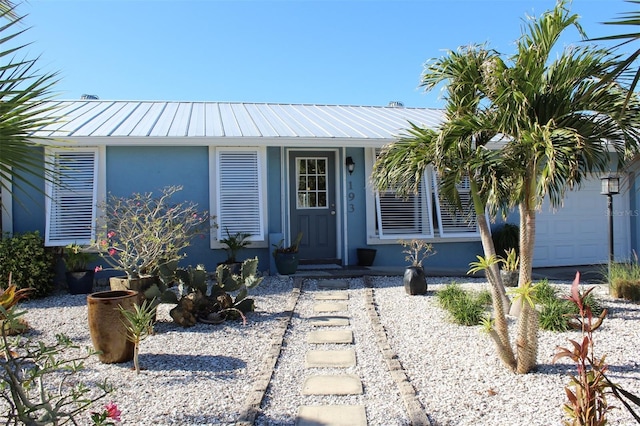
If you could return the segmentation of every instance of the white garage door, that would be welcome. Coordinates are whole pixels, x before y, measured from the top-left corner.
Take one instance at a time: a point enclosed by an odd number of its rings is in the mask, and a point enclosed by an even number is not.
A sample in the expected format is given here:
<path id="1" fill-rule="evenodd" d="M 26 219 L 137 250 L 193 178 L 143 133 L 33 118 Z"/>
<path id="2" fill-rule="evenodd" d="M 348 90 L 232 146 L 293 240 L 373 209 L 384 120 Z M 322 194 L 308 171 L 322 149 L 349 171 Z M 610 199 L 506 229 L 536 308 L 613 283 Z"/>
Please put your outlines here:
<path id="1" fill-rule="evenodd" d="M 582 185 L 580 190 L 567 193 L 563 207 L 553 212 L 546 200 L 537 215 L 536 226 L 536 241 L 533 263 L 534 267 L 587 265 L 607 263 L 609 250 L 608 239 L 607 197 L 600 194 L 600 180 L 592 180 Z M 614 204 L 614 252 L 617 258 L 629 258 L 629 219 L 627 203 L 628 192 L 613 196 Z"/>

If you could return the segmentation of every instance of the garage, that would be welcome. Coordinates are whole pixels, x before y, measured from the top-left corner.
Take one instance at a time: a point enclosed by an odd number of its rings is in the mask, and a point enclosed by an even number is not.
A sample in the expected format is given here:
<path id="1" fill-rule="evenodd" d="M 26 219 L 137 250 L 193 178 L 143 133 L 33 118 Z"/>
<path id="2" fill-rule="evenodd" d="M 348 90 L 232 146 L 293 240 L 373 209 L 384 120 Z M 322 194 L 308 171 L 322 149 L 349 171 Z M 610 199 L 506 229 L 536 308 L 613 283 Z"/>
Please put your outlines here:
<path id="1" fill-rule="evenodd" d="M 533 263 L 533 267 L 546 267 L 603 264 L 608 262 L 608 226 L 607 197 L 600 194 L 601 183 L 599 179 L 593 179 L 583 184 L 578 191 L 571 191 L 567 193 L 562 207 L 553 212 L 547 199 L 537 215 L 536 226 L 536 240 Z M 614 251 L 617 260 L 628 259 L 630 255 L 629 231 L 631 215 L 628 200 L 628 193 L 622 188 L 621 194 L 613 195 L 614 239 Z M 624 185 L 623 179 L 620 187 Z"/>

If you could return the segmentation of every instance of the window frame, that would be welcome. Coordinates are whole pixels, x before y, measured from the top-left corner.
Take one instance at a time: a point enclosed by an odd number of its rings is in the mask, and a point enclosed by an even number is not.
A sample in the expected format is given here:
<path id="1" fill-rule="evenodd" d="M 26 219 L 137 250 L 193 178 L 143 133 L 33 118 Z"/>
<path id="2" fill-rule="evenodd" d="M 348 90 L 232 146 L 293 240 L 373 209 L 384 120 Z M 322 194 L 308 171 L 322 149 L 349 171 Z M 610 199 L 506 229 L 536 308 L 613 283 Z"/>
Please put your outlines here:
<path id="1" fill-rule="evenodd" d="M 480 240 L 480 233 L 476 223 L 476 232 L 449 232 L 443 229 L 441 206 L 442 201 L 438 195 L 438 186 L 435 180 L 436 175 L 432 167 L 428 167 L 421 184 L 424 197 L 428 200 L 426 209 L 423 213 L 429 216 L 431 223 L 431 233 L 392 235 L 380 234 L 378 224 L 380 219 L 379 213 L 378 191 L 369 183 L 367 190 L 366 204 L 367 214 L 366 220 L 367 238 L 367 244 L 395 244 L 402 239 L 420 239 L 432 242 L 467 242 Z M 371 175 L 376 158 L 377 148 L 365 149 L 365 166 L 367 175 Z"/>
<path id="2" fill-rule="evenodd" d="M 258 221 L 257 225 L 259 229 L 258 233 L 254 233 L 246 239 L 251 242 L 251 247 L 268 247 L 268 237 L 267 226 L 268 222 L 267 207 L 267 179 L 266 168 L 267 170 L 266 149 L 263 147 L 241 147 L 219 146 L 209 146 L 210 167 L 210 197 L 211 213 L 217 226 L 211 230 L 210 237 L 210 248 L 215 249 L 223 248 L 226 246 L 219 241 L 227 237 L 226 232 L 225 225 L 221 220 L 224 216 L 224 212 L 221 211 L 223 203 L 221 199 L 223 193 L 221 186 L 224 179 L 220 174 L 223 170 L 220 166 L 220 161 L 221 157 L 228 153 L 245 153 L 252 152 L 256 154 L 256 185 L 258 193 L 256 194 L 258 207 Z M 241 232 L 249 232 L 241 230 L 234 230 L 230 233 Z"/>
<path id="3" fill-rule="evenodd" d="M 45 246 L 65 246 L 73 243 L 81 245 L 90 245 L 95 241 L 96 233 L 96 223 L 101 214 L 98 204 L 105 199 L 106 185 L 106 180 L 105 176 L 106 170 L 105 151 L 105 147 L 87 146 L 82 147 L 47 147 L 45 150 L 45 155 L 48 160 L 45 167 L 51 172 L 52 179 L 54 180 L 63 175 L 51 168 L 57 167 L 58 162 L 54 157 L 60 154 L 79 154 L 91 152 L 94 156 L 93 165 L 91 196 L 91 206 L 85 206 L 85 209 L 90 210 L 91 220 L 91 226 L 89 231 L 81 238 L 58 238 L 52 237 L 52 232 L 54 207 L 53 204 L 61 194 L 55 192 L 65 189 L 56 185 L 54 181 L 45 178 Z"/>

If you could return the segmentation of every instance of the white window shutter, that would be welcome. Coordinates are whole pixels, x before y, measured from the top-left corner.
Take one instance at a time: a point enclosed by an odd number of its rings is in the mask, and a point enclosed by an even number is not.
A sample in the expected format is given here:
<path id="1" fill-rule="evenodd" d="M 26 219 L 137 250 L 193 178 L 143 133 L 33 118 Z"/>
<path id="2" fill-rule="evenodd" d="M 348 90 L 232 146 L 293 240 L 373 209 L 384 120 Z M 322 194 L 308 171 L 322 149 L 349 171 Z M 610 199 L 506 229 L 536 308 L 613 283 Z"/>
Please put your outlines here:
<path id="1" fill-rule="evenodd" d="M 261 181 L 260 176 L 260 157 L 257 150 L 231 150 L 217 149 L 217 212 L 216 216 L 218 240 L 227 237 L 227 228 L 231 235 L 241 232 L 250 234 L 252 241 L 264 241 L 264 234 Z"/>
<path id="2" fill-rule="evenodd" d="M 376 195 L 377 221 L 378 234 L 381 239 L 392 239 L 433 238 L 434 234 L 433 226 L 431 216 L 431 202 L 430 198 L 429 187 L 424 180 L 421 184 L 421 191 L 417 194 L 412 194 L 405 198 L 400 197 L 396 195 L 395 191 L 378 192 Z"/>
<path id="3" fill-rule="evenodd" d="M 88 244 L 95 238 L 96 201 L 97 193 L 97 161 L 98 153 L 97 149 L 84 149 L 80 150 L 50 150 L 51 166 L 57 170 L 52 182 L 47 182 L 47 204 L 45 238 L 45 246 L 64 246 L 71 243 Z"/>
<path id="4" fill-rule="evenodd" d="M 458 209 L 441 196 L 438 189 L 439 179 L 435 170 L 432 172 L 433 191 L 438 195 L 435 199 L 438 218 L 439 232 L 441 237 L 453 237 L 474 236 L 479 235 L 479 230 L 470 191 L 470 187 L 468 179 L 458 184 L 458 190 L 462 206 L 462 210 Z"/>

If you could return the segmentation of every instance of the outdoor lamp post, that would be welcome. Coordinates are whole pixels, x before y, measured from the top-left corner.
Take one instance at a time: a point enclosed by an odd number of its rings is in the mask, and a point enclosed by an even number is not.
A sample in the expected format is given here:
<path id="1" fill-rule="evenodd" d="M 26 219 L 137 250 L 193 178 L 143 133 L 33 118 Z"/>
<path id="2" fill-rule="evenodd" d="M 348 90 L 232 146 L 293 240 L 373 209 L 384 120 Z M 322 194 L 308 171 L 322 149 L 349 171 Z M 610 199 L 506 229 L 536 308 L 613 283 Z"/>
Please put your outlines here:
<path id="1" fill-rule="evenodd" d="M 614 247 L 613 224 L 613 213 L 612 196 L 619 193 L 619 176 L 610 173 L 609 174 L 601 178 L 601 194 L 607 196 L 607 206 L 608 224 L 609 230 L 608 234 L 609 240 L 609 260 L 608 264 L 609 276 L 610 278 L 611 267 L 614 261 Z"/>

